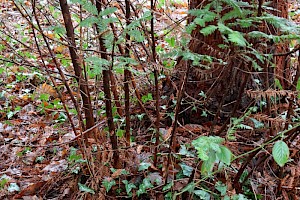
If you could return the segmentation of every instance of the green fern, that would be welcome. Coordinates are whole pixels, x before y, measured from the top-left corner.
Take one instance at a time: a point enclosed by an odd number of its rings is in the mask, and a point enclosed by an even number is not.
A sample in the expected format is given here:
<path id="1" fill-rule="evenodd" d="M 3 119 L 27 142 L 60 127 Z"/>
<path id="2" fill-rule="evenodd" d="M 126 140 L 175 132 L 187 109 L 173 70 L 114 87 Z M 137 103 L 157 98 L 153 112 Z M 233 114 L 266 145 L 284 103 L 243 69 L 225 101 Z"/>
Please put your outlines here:
<path id="1" fill-rule="evenodd" d="M 210 25 L 202 29 L 201 30 L 200 32 L 205 36 L 207 36 L 213 33 L 218 27 L 214 25 Z"/>
<path id="2" fill-rule="evenodd" d="M 244 47 L 247 45 L 247 41 L 246 40 L 243 36 L 242 33 L 241 33 L 237 31 L 234 31 L 230 33 L 229 32 L 228 37 L 229 41 L 234 43 L 235 44 L 239 46 Z"/>

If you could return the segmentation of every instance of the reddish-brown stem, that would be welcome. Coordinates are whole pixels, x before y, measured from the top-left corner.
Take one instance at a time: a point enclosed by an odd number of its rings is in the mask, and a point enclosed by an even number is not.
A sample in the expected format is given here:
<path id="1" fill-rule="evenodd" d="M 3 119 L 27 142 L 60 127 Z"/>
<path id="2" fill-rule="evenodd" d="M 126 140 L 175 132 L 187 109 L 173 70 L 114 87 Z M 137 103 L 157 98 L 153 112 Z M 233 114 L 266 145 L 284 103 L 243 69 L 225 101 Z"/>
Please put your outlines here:
<path id="1" fill-rule="evenodd" d="M 122 168 L 121 163 L 119 157 L 118 144 L 117 137 L 115 131 L 115 126 L 113 120 L 112 106 L 111 99 L 110 78 L 110 74 L 111 72 L 109 68 L 105 69 L 104 68 L 102 72 L 103 76 L 103 85 L 105 97 L 105 105 L 107 121 L 112 148 L 114 150 L 113 157 L 113 167 L 116 168 Z M 104 42 L 101 36 L 98 39 L 99 43 L 99 47 L 101 52 L 101 58 L 106 59 L 107 59 L 106 49 L 104 45 Z M 97 1 L 96 0 L 96 5 L 98 12 L 101 12 L 102 8 L 101 3 L 103 2 Z"/>
<path id="2" fill-rule="evenodd" d="M 128 68 L 131 66 L 127 65 L 125 66 L 124 75 L 124 83 L 125 101 L 125 124 L 126 122 L 125 132 L 126 142 L 127 146 L 130 146 L 130 92 L 129 88 L 130 76 L 131 74 Z M 129 0 L 125 0 L 125 15 L 127 27 L 130 23 L 130 4 Z M 125 44 L 126 42 L 125 55 L 128 57 L 130 57 L 130 47 L 129 43 L 130 41 L 130 37 L 128 33 L 126 35 Z"/>
<path id="3" fill-rule="evenodd" d="M 83 107 L 85 115 L 86 123 L 86 128 L 90 128 L 94 126 L 95 122 L 94 121 L 93 112 L 90 98 L 89 97 L 89 93 L 88 84 L 85 79 L 82 78 L 82 70 L 77 52 L 76 53 L 76 48 L 74 32 L 74 28 L 72 22 L 68 4 L 67 5 L 67 0 L 60 0 L 60 5 L 62 12 L 66 30 L 69 44 L 69 50 L 73 66 L 78 84 L 79 84 L 80 92 L 83 103 Z M 86 136 L 89 137 L 96 138 L 95 133 L 94 131 L 90 133 Z"/>
<path id="4" fill-rule="evenodd" d="M 181 103 L 187 80 L 188 75 L 190 70 L 190 63 L 186 61 L 186 68 L 184 76 L 182 79 L 181 84 L 179 90 L 177 94 L 177 100 L 176 104 L 174 120 L 172 124 L 172 128 L 170 141 L 169 146 L 169 151 L 167 163 L 166 167 L 166 171 L 165 184 L 167 184 L 168 174 L 169 167 L 171 160 L 172 152 L 174 148 L 173 149 L 173 145 L 176 135 L 177 123 L 179 116 L 181 105 Z"/>
<path id="5" fill-rule="evenodd" d="M 155 138 L 156 138 L 155 146 L 154 159 L 154 166 L 158 165 L 157 164 L 157 158 L 159 141 L 160 135 L 159 131 L 160 121 L 160 105 L 159 98 L 160 100 L 159 93 L 159 89 L 158 76 L 159 72 L 158 71 L 156 68 L 156 49 L 154 31 L 154 15 L 153 13 L 155 8 L 155 4 L 154 0 L 151 0 L 151 16 L 152 14 L 151 23 L 151 30 L 152 48 L 152 61 L 155 66 L 154 67 L 155 88 L 155 92 L 156 108 L 156 119 L 155 124 L 156 134 Z"/>

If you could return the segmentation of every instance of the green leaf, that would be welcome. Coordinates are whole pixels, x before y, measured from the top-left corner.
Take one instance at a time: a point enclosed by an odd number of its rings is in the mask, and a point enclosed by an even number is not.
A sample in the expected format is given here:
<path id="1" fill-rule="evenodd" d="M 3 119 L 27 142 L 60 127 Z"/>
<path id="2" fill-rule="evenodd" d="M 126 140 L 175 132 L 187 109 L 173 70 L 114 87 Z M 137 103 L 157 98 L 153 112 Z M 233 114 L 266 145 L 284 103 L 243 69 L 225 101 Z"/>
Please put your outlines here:
<path id="1" fill-rule="evenodd" d="M 173 37 L 169 38 L 167 38 L 165 39 L 168 44 L 172 47 L 175 47 L 175 38 Z"/>
<path id="2" fill-rule="evenodd" d="M 79 183 L 78 182 L 79 189 L 80 191 L 89 193 L 94 194 L 95 194 L 94 190 L 90 188 L 83 184 Z"/>
<path id="3" fill-rule="evenodd" d="M 163 191 L 165 191 L 171 189 L 173 187 L 174 183 L 172 180 L 171 182 L 164 186 L 162 190 Z"/>
<path id="4" fill-rule="evenodd" d="M 186 146 L 184 145 L 180 145 L 181 147 L 179 151 L 180 156 L 181 155 L 184 155 L 188 157 L 195 157 L 194 154 L 187 150 Z"/>
<path id="5" fill-rule="evenodd" d="M 106 192 L 109 192 L 112 187 L 112 186 L 116 185 L 116 183 L 114 179 L 111 180 L 105 179 L 102 181 L 102 183 L 106 190 Z"/>
<path id="6" fill-rule="evenodd" d="M 145 39 L 144 35 L 142 34 L 144 33 L 139 30 L 131 30 L 127 32 L 129 33 L 128 34 L 132 37 L 134 41 L 139 42 L 143 42 Z"/>
<path id="7" fill-rule="evenodd" d="M 208 154 L 208 158 L 209 156 L 208 160 L 203 161 L 201 168 L 201 172 L 206 175 L 206 174 L 210 174 L 211 170 L 212 171 L 214 164 L 216 160 L 216 155 L 214 151 L 210 150 Z"/>
<path id="8" fill-rule="evenodd" d="M 200 32 L 205 36 L 212 34 L 217 28 L 218 27 L 214 25 L 210 25 L 202 29 L 201 30 Z"/>
<path id="9" fill-rule="evenodd" d="M 253 118 L 250 118 L 253 123 L 254 123 L 254 127 L 260 129 L 258 128 L 263 128 L 264 127 L 264 123 L 261 122 Z"/>
<path id="10" fill-rule="evenodd" d="M 280 80 L 276 78 L 274 80 L 275 81 L 275 86 L 281 90 L 283 90 L 283 88 L 282 85 L 281 85 Z M 300 83 L 299 81 L 300 79 L 298 81 L 298 84 Z M 298 85 L 297 85 L 297 88 L 298 88 Z M 299 87 L 300 87 L 300 84 Z M 299 89 L 298 90 L 299 90 Z"/>
<path id="11" fill-rule="evenodd" d="M 90 63 L 93 67 L 92 71 L 90 71 L 94 74 L 92 75 L 98 75 L 102 73 L 102 70 L 107 69 L 110 63 L 105 59 L 100 58 L 96 56 L 90 56 L 85 59 L 85 61 Z"/>
<path id="12" fill-rule="evenodd" d="M 42 101 L 48 101 L 50 97 L 50 94 L 43 94 L 45 93 L 41 94 L 40 95 L 39 99 Z"/>
<path id="13" fill-rule="evenodd" d="M 20 191 L 20 187 L 16 184 L 18 183 L 10 183 L 9 187 L 6 189 L 10 192 Z"/>
<path id="14" fill-rule="evenodd" d="M 148 169 L 151 165 L 152 164 L 147 162 L 144 162 L 140 163 L 140 165 L 138 171 L 142 171 Z"/>
<path id="15" fill-rule="evenodd" d="M 245 195 L 241 194 L 236 194 L 232 196 L 231 199 L 234 200 L 248 200 L 248 199 Z"/>
<path id="16" fill-rule="evenodd" d="M 300 91 L 300 77 L 297 82 L 297 86 L 296 87 L 297 91 Z M 300 99 L 300 92 L 298 95 L 298 99 Z"/>
<path id="17" fill-rule="evenodd" d="M 272 150 L 272 154 L 274 158 L 274 159 L 279 166 L 282 167 L 287 163 L 289 156 L 290 152 L 289 151 L 288 145 L 283 141 L 277 141 L 274 145 Z"/>
<path id="18" fill-rule="evenodd" d="M 221 197 L 222 196 L 226 195 L 227 187 L 225 184 L 220 181 L 218 181 L 215 185 L 215 189 L 219 191 L 221 193 Z"/>
<path id="19" fill-rule="evenodd" d="M 98 11 L 95 5 L 91 4 L 93 3 L 89 1 L 87 1 L 83 4 L 83 8 L 90 13 L 94 15 L 97 15 L 98 13 Z"/>
<path id="20" fill-rule="evenodd" d="M 221 152 L 220 145 L 218 143 L 210 142 L 209 143 L 209 148 L 215 151 L 216 152 Z"/>
<path id="21" fill-rule="evenodd" d="M 146 193 L 146 191 L 148 188 L 152 188 L 153 186 L 151 183 L 149 178 L 145 178 L 144 180 L 143 178 L 143 181 L 142 185 L 141 183 L 137 192 L 138 197 L 139 196 L 144 193 Z"/>
<path id="22" fill-rule="evenodd" d="M 83 27 L 89 27 L 94 26 L 92 25 L 96 23 L 100 21 L 99 20 L 97 17 L 92 16 L 90 17 L 89 17 L 80 22 L 80 23 L 79 25 Z"/>
<path id="23" fill-rule="evenodd" d="M 144 186 L 147 188 L 152 188 L 153 186 L 151 183 L 150 179 L 148 178 L 144 178 L 143 181 Z"/>
<path id="24" fill-rule="evenodd" d="M 231 161 L 232 154 L 230 150 L 226 147 L 222 145 L 221 144 L 220 149 L 222 151 L 218 152 L 217 151 L 217 156 L 220 161 L 228 165 L 230 165 Z"/>
<path id="25" fill-rule="evenodd" d="M 151 11 L 147 10 L 146 10 L 143 15 L 140 19 L 141 20 L 146 20 L 144 21 L 148 20 L 151 20 L 152 18 L 152 16 Z"/>
<path id="26" fill-rule="evenodd" d="M 54 33 L 62 35 L 66 33 L 66 29 L 62 26 L 61 25 L 57 25 L 55 26 L 51 26 L 49 29 L 54 31 Z"/>
<path id="27" fill-rule="evenodd" d="M 198 25 L 202 27 L 206 26 L 205 25 L 205 20 L 202 18 L 195 18 L 194 22 Z"/>
<path id="28" fill-rule="evenodd" d="M 125 132 L 125 130 L 119 129 L 116 131 L 116 135 L 119 137 L 123 137 L 123 136 Z"/>
<path id="29" fill-rule="evenodd" d="M 240 129 L 249 130 L 253 130 L 253 128 L 252 127 L 241 123 L 242 124 L 238 124 L 236 127 Z"/>
<path id="30" fill-rule="evenodd" d="M 172 192 L 168 192 L 164 197 L 165 197 L 165 200 L 172 200 L 173 198 L 172 199 L 173 195 Z"/>
<path id="31" fill-rule="evenodd" d="M 230 41 L 238 45 L 238 46 L 245 47 L 247 45 L 247 41 L 246 40 L 241 33 L 237 31 L 234 31 L 228 34 L 228 36 L 229 41 Z"/>
<path id="32" fill-rule="evenodd" d="M 38 163 L 42 162 L 42 161 L 46 158 L 42 156 L 38 156 L 37 158 L 36 156 L 35 162 Z"/>
<path id="33" fill-rule="evenodd" d="M 104 16 L 112 14 L 116 11 L 117 11 L 117 8 L 115 7 L 109 7 L 99 13 L 99 16 Z"/>
<path id="34" fill-rule="evenodd" d="M 194 190 L 194 194 L 198 196 L 201 200 L 210 200 L 211 198 L 209 193 L 203 190 Z"/>
<path id="35" fill-rule="evenodd" d="M 126 180 L 121 181 L 124 183 L 127 195 L 131 196 L 132 194 L 131 195 L 131 190 L 136 188 L 136 186 L 132 183 L 130 183 Z"/>
<path id="36" fill-rule="evenodd" d="M 189 183 L 186 187 L 183 188 L 181 192 L 184 192 L 189 191 L 187 192 L 192 193 L 193 192 L 195 187 L 195 183 L 193 182 Z"/>
<path id="37" fill-rule="evenodd" d="M 184 163 L 180 163 L 179 165 L 180 165 L 183 171 L 183 173 L 185 176 L 190 177 L 191 173 L 192 175 L 193 169 L 193 168 L 189 166 Z"/>
<path id="38" fill-rule="evenodd" d="M 10 178 L 6 175 L 5 174 L 1 176 L 0 179 L 0 189 L 4 188 L 4 187 L 8 182 Z"/>
<path id="39" fill-rule="evenodd" d="M 226 34 L 233 32 L 234 31 L 222 23 L 220 21 L 218 24 L 218 28 L 221 33 Z"/>
<path id="40" fill-rule="evenodd" d="M 149 94 L 142 96 L 141 100 L 142 100 L 143 103 L 146 103 L 148 101 L 153 100 L 153 97 L 151 93 L 147 93 Z"/>

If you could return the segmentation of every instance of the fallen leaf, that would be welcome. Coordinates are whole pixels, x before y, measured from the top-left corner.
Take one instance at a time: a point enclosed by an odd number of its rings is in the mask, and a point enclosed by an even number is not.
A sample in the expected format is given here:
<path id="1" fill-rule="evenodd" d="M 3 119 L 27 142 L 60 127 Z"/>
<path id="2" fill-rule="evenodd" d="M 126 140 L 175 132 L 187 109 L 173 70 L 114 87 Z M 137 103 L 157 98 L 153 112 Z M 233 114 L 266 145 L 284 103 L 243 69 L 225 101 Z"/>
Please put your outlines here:
<path id="1" fill-rule="evenodd" d="M 15 195 L 14 198 L 15 199 L 19 199 L 23 197 L 24 196 L 30 196 L 38 193 L 40 188 L 46 183 L 45 181 L 41 181 L 41 182 L 34 183 L 30 185 L 26 188 L 21 191 L 20 193 Z"/>

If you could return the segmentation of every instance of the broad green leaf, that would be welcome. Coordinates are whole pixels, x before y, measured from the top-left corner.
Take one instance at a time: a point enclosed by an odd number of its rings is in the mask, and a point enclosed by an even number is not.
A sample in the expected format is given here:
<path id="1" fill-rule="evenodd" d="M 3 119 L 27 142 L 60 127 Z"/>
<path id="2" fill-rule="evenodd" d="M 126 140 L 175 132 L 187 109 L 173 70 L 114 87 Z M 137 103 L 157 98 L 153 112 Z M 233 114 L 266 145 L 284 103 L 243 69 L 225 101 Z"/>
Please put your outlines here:
<path id="1" fill-rule="evenodd" d="M 210 200 L 211 198 L 209 193 L 203 190 L 194 190 L 194 194 L 198 196 L 201 200 Z"/>
<path id="2" fill-rule="evenodd" d="M 136 186 L 132 183 L 130 183 L 126 180 L 121 181 L 124 183 L 127 195 L 131 195 L 131 190 L 136 188 Z"/>
<path id="3" fill-rule="evenodd" d="M 186 146 L 184 145 L 180 145 L 181 147 L 179 151 L 179 154 L 182 155 L 189 157 L 195 157 L 193 153 L 187 150 Z"/>
<path id="4" fill-rule="evenodd" d="M 109 192 L 112 187 L 112 186 L 116 185 L 116 184 L 115 180 L 111 179 L 113 180 L 104 179 L 102 182 L 102 183 L 106 190 L 106 192 Z"/>
<path id="5" fill-rule="evenodd" d="M 148 169 L 151 165 L 152 164 L 147 162 L 144 162 L 140 163 L 140 165 L 138 171 L 142 171 Z"/>
<path id="6" fill-rule="evenodd" d="M 287 163 L 289 157 L 289 153 L 290 154 L 288 145 L 283 141 L 277 141 L 274 145 L 272 150 L 272 154 L 274 158 L 274 159 L 279 166 L 282 167 Z"/>
<path id="7" fill-rule="evenodd" d="M 191 173 L 192 175 L 193 169 L 193 168 L 189 166 L 184 163 L 180 163 L 179 165 L 180 165 L 183 171 L 183 173 L 185 176 L 190 177 Z"/>
<path id="8" fill-rule="evenodd" d="M 143 178 L 143 181 L 142 185 L 141 183 L 137 192 L 137 196 L 139 196 L 144 193 L 146 193 L 146 191 L 148 188 L 152 188 L 153 186 L 150 181 L 149 178 L 145 178 L 144 180 Z"/>
<path id="9" fill-rule="evenodd" d="M 147 188 L 152 188 L 153 186 L 151 183 L 150 179 L 148 178 L 144 178 L 143 181 L 144 186 Z"/>
<path id="10" fill-rule="evenodd" d="M 209 156 L 208 160 L 203 161 L 201 168 L 202 175 L 203 174 L 210 174 L 210 173 L 212 170 L 216 160 L 216 155 L 214 151 L 210 150 L 208 154 L 208 158 Z"/>
<path id="11" fill-rule="evenodd" d="M 202 147 L 197 148 L 199 147 L 195 147 L 197 151 L 198 155 L 199 158 L 204 161 L 208 160 L 209 158 L 207 154 L 207 152 L 206 152 L 202 149 L 200 148 Z"/>
<path id="12" fill-rule="evenodd" d="M 123 136 L 125 132 L 125 130 L 119 129 L 116 131 L 116 135 L 119 137 L 123 137 Z"/>
<path id="13" fill-rule="evenodd" d="M 172 199 L 173 195 L 172 192 L 168 192 L 164 197 L 165 197 L 165 200 L 172 200 L 173 198 Z"/>
<path id="14" fill-rule="evenodd" d="M 10 192 L 20 191 L 20 187 L 16 184 L 18 183 L 10 183 L 9 187 L 6 189 Z"/>
<path id="15" fill-rule="evenodd" d="M 94 190 L 90 188 L 83 184 L 79 183 L 78 182 L 79 189 L 80 191 L 89 193 L 94 194 L 95 194 Z"/>
<path id="16" fill-rule="evenodd" d="M 220 145 L 220 152 L 217 152 L 217 156 L 219 160 L 227 165 L 230 165 L 232 154 L 230 150 L 226 147 L 222 145 L 221 147 Z"/>
<path id="17" fill-rule="evenodd" d="M 218 136 L 209 136 L 208 139 L 212 142 L 218 144 L 220 144 L 224 142 L 225 140 L 225 139 Z"/>
<path id="18" fill-rule="evenodd" d="M 224 196 L 226 194 L 227 190 L 227 186 L 223 183 L 220 181 L 218 181 L 215 185 L 216 190 L 218 190 L 221 194 L 221 196 Z"/>
<path id="19" fill-rule="evenodd" d="M 209 143 L 209 147 L 216 152 L 220 152 L 221 150 L 220 149 L 220 145 L 218 143 L 210 142 Z"/>
<path id="20" fill-rule="evenodd" d="M 100 67 L 104 66 L 108 66 L 110 64 L 109 61 L 108 61 L 105 59 L 100 58 L 100 57 L 95 56 L 92 56 L 88 57 L 85 59 L 86 61 L 91 63 L 92 64 L 98 66 L 102 66 Z"/>

